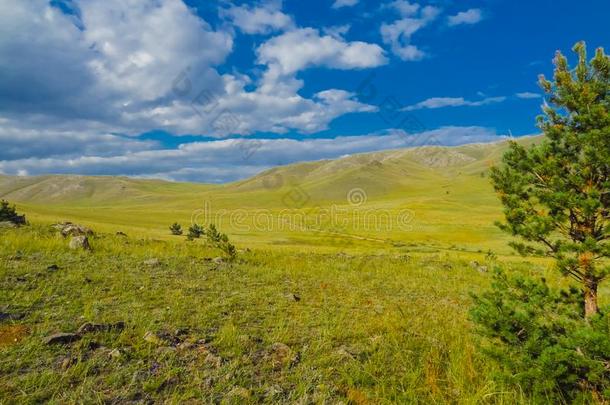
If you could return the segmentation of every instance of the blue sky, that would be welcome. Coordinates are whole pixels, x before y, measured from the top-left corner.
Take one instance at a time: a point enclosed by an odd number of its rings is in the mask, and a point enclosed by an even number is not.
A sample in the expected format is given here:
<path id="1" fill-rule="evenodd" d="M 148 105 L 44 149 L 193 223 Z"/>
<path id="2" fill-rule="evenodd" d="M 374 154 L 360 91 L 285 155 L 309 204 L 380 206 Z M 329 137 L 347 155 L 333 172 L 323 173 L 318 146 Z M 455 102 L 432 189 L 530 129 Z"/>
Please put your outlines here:
<path id="1" fill-rule="evenodd" d="M 604 0 L 519 2 L 504 0 L 429 1 L 299 0 L 223 1 L 199 0 L 7 0 L 0 3 L 0 173 L 24 175 L 51 173 L 152 177 L 183 181 L 224 182 L 247 177 L 275 165 L 343 156 L 354 153 L 427 144 L 456 145 L 538 133 L 534 123 L 543 101 L 537 83 L 538 74 L 552 74 L 552 59 L 557 48 L 568 54 L 574 42 L 585 39 L 590 49 L 610 43 L 607 21 L 610 3 Z"/>

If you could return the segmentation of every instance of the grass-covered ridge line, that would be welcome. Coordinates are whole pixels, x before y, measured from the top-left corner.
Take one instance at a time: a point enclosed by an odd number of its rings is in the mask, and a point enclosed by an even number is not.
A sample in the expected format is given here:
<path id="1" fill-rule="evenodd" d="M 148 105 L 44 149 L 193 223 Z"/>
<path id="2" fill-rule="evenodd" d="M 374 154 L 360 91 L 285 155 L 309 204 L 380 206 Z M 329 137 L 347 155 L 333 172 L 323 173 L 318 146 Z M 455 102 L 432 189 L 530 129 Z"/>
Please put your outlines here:
<path id="1" fill-rule="evenodd" d="M 249 179 L 225 185 L 205 185 L 110 177 L 60 176 L 25 177 L 0 177 L 0 197 L 18 203 L 33 221 L 48 223 L 69 219 L 109 233 L 121 230 L 131 235 L 164 239 L 170 238 L 167 227 L 175 222 L 181 223 L 186 229 L 198 212 L 208 206 L 212 219 L 220 211 L 227 211 L 215 225 L 240 244 L 267 248 L 290 249 L 377 249 L 358 239 L 362 237 L 469 250 L 490 249 L 510 254 L 505 237 L 492 223 L 502 216 L 500 206 L 489 183 L 488 172 L 491 165 L 498 162 L 507 147 L 506 141 L 488 144 L 476 144 L 457 147 L 424 147 L 355 155 L 335 160 L 302 163 L 278 167 Z M 366 195 L 366 202 L 358 209 L 383 210 L 395 218 L 405 208 L 413 212 L 412 226 L 407 229 L 359 229 L 349 224 L 342 231 L 357 238 L 322 238 L 314 232 L 292 231 L 275 226 L 262 232 L 255 228 L 256 215 L 262 211 L 275 218 L 286 209 L 307 214 L 336 205 L 340 210 L 353 209 L 346 198 L 352 189 L 361 189 Z M 230 216 L 235 211 L 242 213 L 240 224 L 231 223 Z M 519 139 L 520 143 L 529 144 L 536 141 L 536 137 Z M 320 228 L 332 230 L 334 225 L 327 223 Z M 321 243 L 321 238 L 331 241 Z"/>

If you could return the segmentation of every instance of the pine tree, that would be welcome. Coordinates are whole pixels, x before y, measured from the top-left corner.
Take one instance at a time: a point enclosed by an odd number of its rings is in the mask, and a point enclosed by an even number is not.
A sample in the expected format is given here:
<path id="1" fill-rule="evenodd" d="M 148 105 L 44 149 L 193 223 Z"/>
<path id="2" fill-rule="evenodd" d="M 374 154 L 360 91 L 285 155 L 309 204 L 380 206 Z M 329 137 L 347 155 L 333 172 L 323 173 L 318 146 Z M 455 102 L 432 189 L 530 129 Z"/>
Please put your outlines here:
<path id="1" fill-rule="evenodd" d="M 210 224 L 206 234 L 207 235 L 208 243 L 218 248 L 225 253 L 230 260 L 234 260 L 237 255 L 237 251 L 234 245 L 230 243 L 229 239 L 227 235 L 218 231 L 218 230 L 214 224 Z"/>
<path id="2" fill-rule="evenodd" d="M 601 48 L 597 49 L 594 58 L 588 62 L 585 43 L 581 41 L 572 48 L 578 56 L 578 64 L 572 71 L 565 56 L 558 51 L 554 60 L 555 68 L 553 81 L 540 76 L 540 84 L 547 95 L 542 116 L 537 119 L 545 137 L 540 144 L 527 149 L 513 142 L 504 157 L 502 166 L 492 169 L 491 178 L 503 204 L 507 223 L 499 225 L 502 229 L 524 240 L 512 244 L 521 254 L 546 254 L 556 259 L 558 269 L 579 282 L 584 293 L 582 303 L 586 317 L 590 318 L 598 312 L 597 295 L 598 286 L 609 274 L 610 236 L 610 59 Z"/>
<path id="3" fill-rule="evenodd" d="M 25 215 L 20 215 L 18 214 L 14 205 L 10 205 L 8 201 L 4 200 L 0 200 L 0 222 L 9 222 L 13 223 L 17 225 L 22 225 L 26 223 Z"/>
<path id="4" fill-rule="evenodd" d="M 196 224 L 194 224 L 189 227 L 188 234 L 187 236 L 189 240 L 197 239 L 204 235 L 205 235 L 206 232 L 203 226 Z"/>
<path id="5" fill-rule="evenodd" d="M 181 226 L 179 223 L 173 223 L 169 228 L 172 235 L 176 235 L 176 236 L 184 234 Z"/>
<path id="6" fill-rule="evenodd" d="M 582 314 L 582 292 L 575 287 L 565 290 L 554 288 L 543 279 L 532 278 L 519 272 L 509 273 L 496 268 L 493 274 L 491 290 L 474 295 L 474 305 L 470 312 L 471 318 L 476 324 L 478 333 L 488 338 L 480 342 L 481 351 L 497 364 L 497 370 L 492 368 L 492 375 L 501 381 L 519 387 L 528 397 L 527 403 L 580 404 L 593 403 L 606 404 L 610 398 L 610 339 L 608 327 L 610 320 L 610 313 L 606 312 L 599 316 L 586 320 Z"/>

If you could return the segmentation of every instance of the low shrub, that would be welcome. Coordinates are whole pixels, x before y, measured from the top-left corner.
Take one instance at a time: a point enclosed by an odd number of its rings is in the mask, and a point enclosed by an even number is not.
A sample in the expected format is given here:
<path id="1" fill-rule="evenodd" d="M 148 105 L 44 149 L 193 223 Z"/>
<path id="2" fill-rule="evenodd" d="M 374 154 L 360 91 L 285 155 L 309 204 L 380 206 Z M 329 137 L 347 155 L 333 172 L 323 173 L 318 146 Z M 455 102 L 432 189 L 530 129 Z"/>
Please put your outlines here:
<path id="1" fill-rule="evenodd" d="M 16 207 L 5 200 L 0 200 L 0 222 L 9 222 L 13 224 L 19 225 L 23 225 L 27 222 L 24 215 L 19 215 L 16 211 Z"/>
<path id="2" fill-rule="evenodd" d="M 205 235 L 205 229 L 201 226 L 197 224 L 194 224 L 189 227 L 189 229 L 187 237 L 189 240 L 197 239 L 204 235 Z"/>
<path id="3" fill-rule="evenodd" d="M 212 245 L 220 249 L 228 258 L 233 259 L 237 256 L 237 251 L 234 245 L 230 243 L 227 235 L 219 232 L 214 224 L 211 224 L 208 229 L 206 233 L 208 242 Z"/>
<path id="4" fill-rule="evenodd" d="M 176 236 L 184 234 L 181 226 L 179 223 L 173 223 L 169 228 L 172 235 L 176 235 Z"/>

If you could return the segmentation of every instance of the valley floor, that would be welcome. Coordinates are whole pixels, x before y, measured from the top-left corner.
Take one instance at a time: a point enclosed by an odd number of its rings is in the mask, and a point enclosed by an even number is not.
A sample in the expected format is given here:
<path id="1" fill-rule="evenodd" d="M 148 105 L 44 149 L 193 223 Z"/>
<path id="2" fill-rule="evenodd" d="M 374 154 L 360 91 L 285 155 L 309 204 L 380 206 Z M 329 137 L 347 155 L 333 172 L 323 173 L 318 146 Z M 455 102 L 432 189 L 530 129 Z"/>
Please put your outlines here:
<path id="1" fill-rule="evenodd" d="M 478 268 L 466 254 L 436 252 L 353 255 L 342 253 L 306 253 L 259 250 L 242 252 L 234 263 L 216 258 L 222 254 L 199 241 L 187 242 L 183 237 L 165 242 L 98 233 L 91 241 L 93 252 L 70 251 L 67 241 L 46 226 L 30 226 L 0 231 L 0 381 L 0 403 L 127 403 L 131 402 L 210 403 L 515 403 L 524 401 L 515 388 L 497 386 L 492 379 L 493 367 L 478 354 L 478 342 L 468 318 L 471 293 L 487 286 L 489 273 L 484 272 L 484 254 L 478 255 Z M 79 335 L 69 344 L 51 344 L 44 340 L 56 333 L 73 333 L 86 322 L 101 325 Z M 501 264 L 546 272 L 540 264 Z"/>

